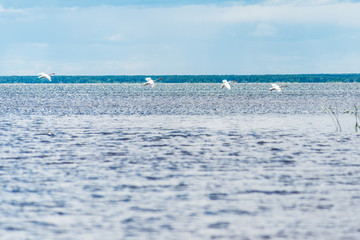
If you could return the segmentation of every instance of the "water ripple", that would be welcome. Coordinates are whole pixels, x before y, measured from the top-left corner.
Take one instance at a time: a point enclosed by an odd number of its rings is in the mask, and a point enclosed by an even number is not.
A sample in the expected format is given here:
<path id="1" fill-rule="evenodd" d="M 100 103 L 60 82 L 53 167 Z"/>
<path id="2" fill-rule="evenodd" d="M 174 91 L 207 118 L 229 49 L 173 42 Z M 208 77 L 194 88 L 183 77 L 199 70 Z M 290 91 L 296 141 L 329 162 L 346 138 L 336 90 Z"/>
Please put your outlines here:
<path id="1" fill-rule="evenodd" d="M 340 110 L 358 101 L 360 90 L 357 85 L 295 85 L 282 94 L 269 94 L 267 84 L 239 84 L 230 92 L 219 91 L 219 86 L 215 84 L 186 85 L 189 89 L 183 90 L 184 85 L 165 84 L 153 90 L 136 84 L 57 85 L 0 85 L 0 94 L 3 99 L 0 109 L 0 172 L 2 196 L 0 200 L 0 239 L 115 239 L 156 239 L 358 239 L 360 222 L 356 212 L 360 212 L 360 164 L 358 160 L 360 138 L 353 128 L 353 117 L 340 114 L 344 132 L 336 132 L 331 118 L 322 112 L 320 104 L 336 104 Z M 339 94 L 334 89 L 340 87 Z"/>

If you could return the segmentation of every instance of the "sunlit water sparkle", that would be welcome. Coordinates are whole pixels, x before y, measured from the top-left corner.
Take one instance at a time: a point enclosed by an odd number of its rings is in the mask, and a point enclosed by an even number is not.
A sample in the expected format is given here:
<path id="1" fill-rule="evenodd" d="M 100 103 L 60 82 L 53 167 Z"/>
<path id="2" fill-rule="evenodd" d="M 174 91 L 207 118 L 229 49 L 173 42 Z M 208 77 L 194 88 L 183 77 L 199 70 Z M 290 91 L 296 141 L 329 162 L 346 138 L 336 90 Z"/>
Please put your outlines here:
<path id="1" fill-rule="evenodd" d="M 0 177 L 1 181 L 0 228 L 1 239 L 360 239 L 360 167 L 360 135 L 354 131 L 355 116 L 341 113 L 359 103 L 360 87 L 356 84 L 292 84 L 281 93 L 269 92 L 270 84 L 233 84 L 231 91 L 221 90 L 219 84 L 159 84 L 153 89 L 138 84 L 88 84 L 78 85 L 64 84 L 0 85 Z M 323 112 L 321 106 L 331 106 L 338 111 L 343 132 L 337 132 L 330 116 Z"/>

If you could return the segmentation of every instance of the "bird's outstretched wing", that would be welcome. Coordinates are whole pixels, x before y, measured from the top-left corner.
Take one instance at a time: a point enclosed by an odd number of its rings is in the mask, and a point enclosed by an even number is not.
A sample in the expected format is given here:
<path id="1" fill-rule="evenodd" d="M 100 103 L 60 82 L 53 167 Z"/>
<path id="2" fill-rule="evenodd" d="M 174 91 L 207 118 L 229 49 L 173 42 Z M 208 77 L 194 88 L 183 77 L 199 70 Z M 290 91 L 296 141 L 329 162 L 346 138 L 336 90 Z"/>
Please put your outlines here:
<path id="1" fill-rule="evenodd" d="M 44 78 L 46 74 L 43 72 L 36 74 L 40 77 L 37 78 Z"/>
<path id="2" fill-rule="evenodd" d="M 271 86 L 270 91 L 277 90 L 279 92 L 281 92 L 281 88 L 276 84 L 271 84 L 272 88 Z"/>

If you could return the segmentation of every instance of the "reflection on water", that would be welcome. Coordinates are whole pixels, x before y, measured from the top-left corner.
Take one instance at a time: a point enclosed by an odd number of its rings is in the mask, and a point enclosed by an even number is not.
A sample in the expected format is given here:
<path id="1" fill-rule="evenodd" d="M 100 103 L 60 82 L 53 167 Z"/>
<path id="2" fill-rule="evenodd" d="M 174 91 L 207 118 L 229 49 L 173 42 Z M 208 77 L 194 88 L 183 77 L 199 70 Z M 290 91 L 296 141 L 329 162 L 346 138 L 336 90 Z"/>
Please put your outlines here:
<path id="1" fill-rule="evenodd" d="M 321 112 L 321 105 L 331 104 L 341 111 L 356 102 L 359 90 L 356 85 L 333 85 L 309 84 L 290 87 L 280 94 L 269 92 L 267 84 L 234 84 L 233 91 L 219 91 L 216 84 L 159 84 L 153 89 L 134 84 L 99 85 L 0 85 L 2 102 L 0 109 L 0 177 L 1 181 L 0 228 L 0 239 L 358 239 L 360 235 L 360 221 L 356 213 L 360 211 L 360 136 L 353 131 L 354 118 L 347 115 L 339 115 L 344 131 L 337 133 L 329 115 Z"/>
<path id="2" fill-rule="evenodd" d="M 340 110 L 344 110 L 355 104 L 359 104 L 360 90 L 360 84 L 326 84 L 322 83 L 314 84 L 291 84 L 280 93 L 269 91 L 270 84 L 233 84 L 231 91 L 220 89 L 221 84 L 159 84 L 152 88 L 138 84 L 59 84 L 4 85 L 0 85 L 0 99 L 2 103 L 0 107 L 0 114 L 35 115 L 153 115 L 208 115 L 261 114 L 293 114 L 322 113 L 321 106 L 331 106 Z"/>

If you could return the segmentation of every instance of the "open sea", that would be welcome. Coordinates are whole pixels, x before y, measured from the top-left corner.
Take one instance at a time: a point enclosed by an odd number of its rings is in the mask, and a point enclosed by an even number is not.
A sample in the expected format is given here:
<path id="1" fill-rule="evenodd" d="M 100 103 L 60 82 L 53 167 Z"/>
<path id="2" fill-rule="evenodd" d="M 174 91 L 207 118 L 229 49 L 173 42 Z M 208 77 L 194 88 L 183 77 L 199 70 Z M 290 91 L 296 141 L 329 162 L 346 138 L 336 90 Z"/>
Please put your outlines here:
<path id="1" fill-rule="evenodd" d="M 177 240 L 232 239 L 338 239 L 355 240 L 360 238 L 360 132 L 355 131 L 356 116 L 344 112 L 360 105 L 360 83 L 291 83 L 280 93 L 269 90 L 271 84 L 257 83 L 234 83 L 230 92 L 213 83 L 174 84 L 159 82 L 155 88 L 138 84 L 0 84 L 0 239 L 12 240 L 21 239 L 100 239 L 104 240 L 131 239 Z M 323 106 L 332 108 L 337 115 L 341 128 L 339 132 L 331 116 L 323 110 Z"/>

